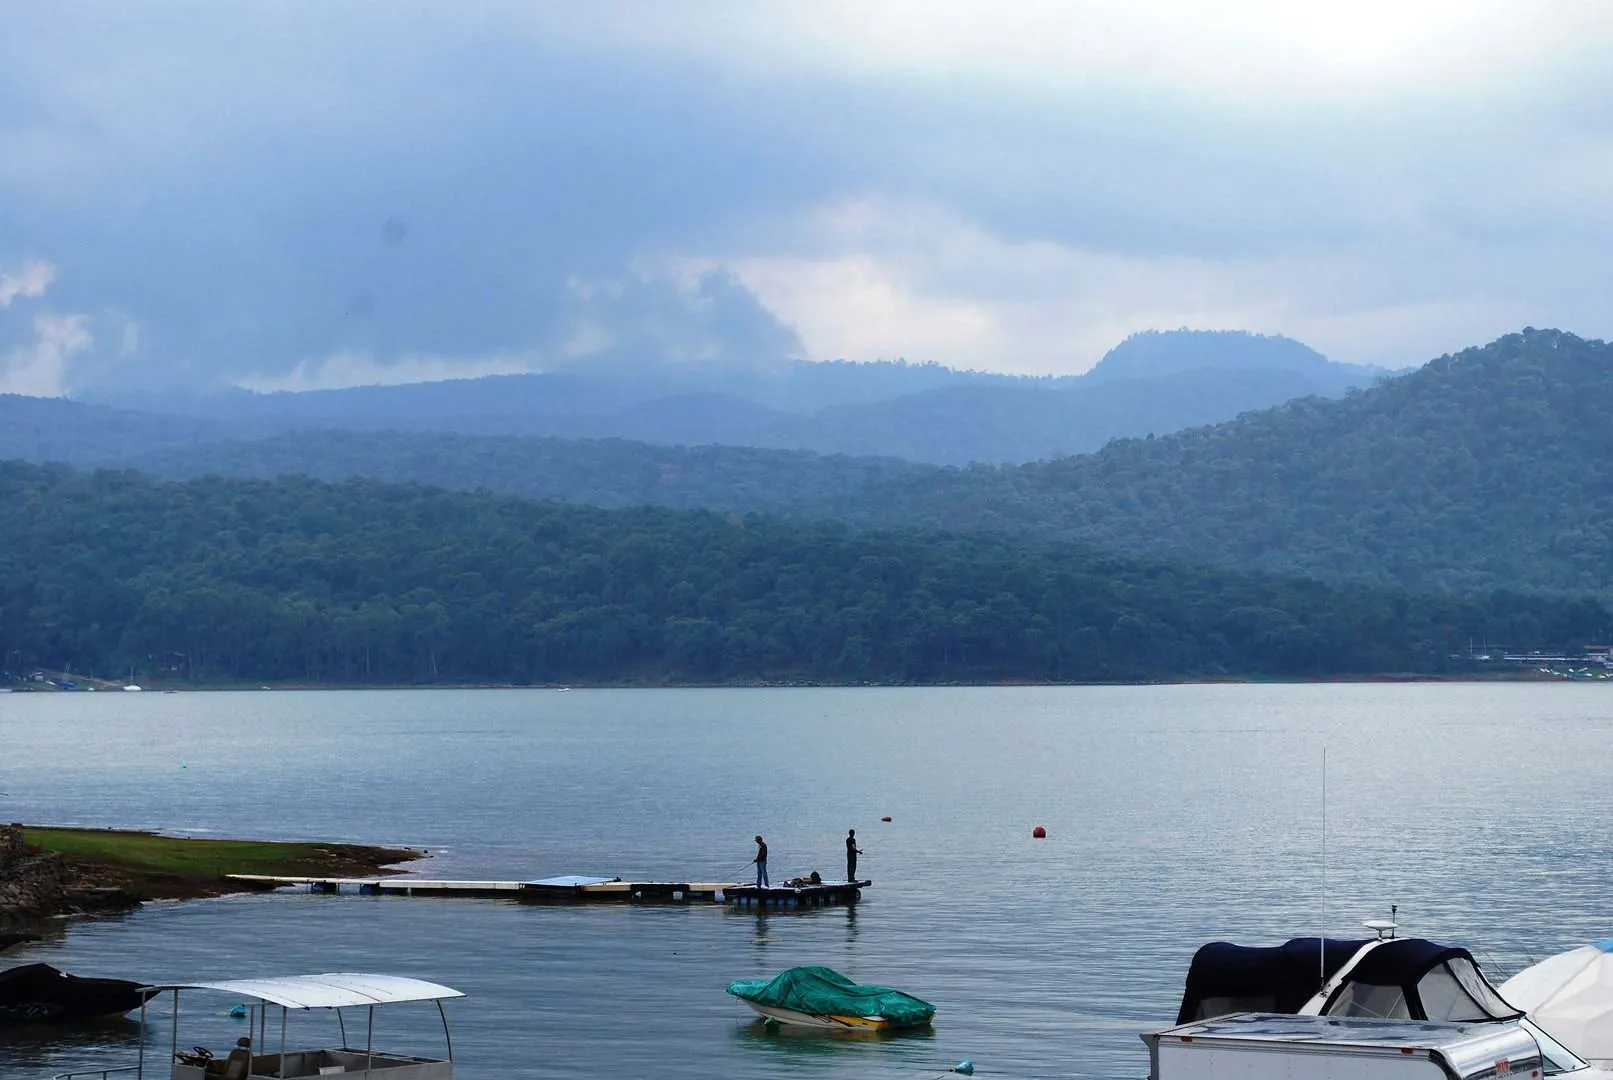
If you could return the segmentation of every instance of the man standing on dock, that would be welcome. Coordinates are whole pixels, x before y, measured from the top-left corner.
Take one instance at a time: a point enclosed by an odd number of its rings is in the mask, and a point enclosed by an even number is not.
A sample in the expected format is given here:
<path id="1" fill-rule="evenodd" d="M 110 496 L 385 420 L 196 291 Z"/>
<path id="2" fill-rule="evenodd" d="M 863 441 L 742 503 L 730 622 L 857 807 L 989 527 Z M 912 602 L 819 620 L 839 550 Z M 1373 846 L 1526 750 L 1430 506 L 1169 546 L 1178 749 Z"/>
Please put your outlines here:
<path id="1" fill-rule="evenodd" d="M 861 854 L 861 850 L 856 841 L 854 829 L 849 829 L 846 841 L 846 881 L 851 882 L 856 882 L 857 857 Z"/>
<path id="2" fill-rule="evenodd" d="M 767 869 L 767 846 L 761 835 L 756 835 L 754 839 L 758 846 L 758 850 L 754 860 L 756 867 L 756 885 L 759 889 L 770 888 Z"/>

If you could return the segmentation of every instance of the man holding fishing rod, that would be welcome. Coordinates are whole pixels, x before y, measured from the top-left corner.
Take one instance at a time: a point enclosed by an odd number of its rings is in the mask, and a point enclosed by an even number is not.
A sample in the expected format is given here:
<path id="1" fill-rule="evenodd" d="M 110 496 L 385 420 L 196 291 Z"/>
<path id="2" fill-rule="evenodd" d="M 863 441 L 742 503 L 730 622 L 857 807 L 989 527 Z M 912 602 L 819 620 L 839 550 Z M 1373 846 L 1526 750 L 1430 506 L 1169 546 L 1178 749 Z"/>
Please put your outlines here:
<path id="1" fill-rule="evenodd" d="M 768 880 L 767 863 L 768 852 L 766 844 L 760 834 L 754 838 L 758 848 L 757 853 L 753 861 L 756 868 L 756 885 L 757 889 L 769 888 L 770 884 Z"/>
<path id="2" fill-rule="evenodd" d="M 854 829 L 850 829 L 845 842 L 846 848 L 846 880 L 851 883 L 856 881 L 857 858 L 862 852 L 856 841 Z"/>

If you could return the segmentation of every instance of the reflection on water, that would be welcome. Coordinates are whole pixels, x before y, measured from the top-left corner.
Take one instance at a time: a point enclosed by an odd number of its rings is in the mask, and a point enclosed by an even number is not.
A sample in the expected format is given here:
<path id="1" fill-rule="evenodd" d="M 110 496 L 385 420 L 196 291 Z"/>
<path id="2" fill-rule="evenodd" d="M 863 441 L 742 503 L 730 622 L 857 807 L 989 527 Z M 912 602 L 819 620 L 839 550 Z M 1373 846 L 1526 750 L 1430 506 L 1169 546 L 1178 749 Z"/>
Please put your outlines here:
<path id="1" fill-rule="evenodd" d="M 510 879 L 582 872 L 679 880 L 727 880 L 764 833 L 778 880 L 839 862 L 847 829 L 856 828 L 874 884 L 858 907 L 761 912 L 704 906 L 529 906 L 497 901 L 277 894 L 151 906 L 125 917 L 93 920 L 8 954 L 0 963 L 48 962 L 74 973 L 162 982 L 325 971 L 383 971 L 445 982 L 470 996 L 448 1003 L 460 1080 L 586 1076 L 887 1078 L 937 1076 L 967 1057 L 990 1077 L 1137 1077 L 1145 1067 L 1139 1032 L 1171 1020 L 1193 949 L 1216 938 L 1264 945 L 1322 929 L 1320 752 L 1327 747 L 1327 930 L 1346 935 L 1396 902 L 1408 932 L 1469 946 L 1498 979 L 1541 957 L 1609 934 L 1606 874 L 1613 834 L 1601 786 L 1579 779 L 1604 755 L 1613 706 L 1608 686 L 1246 686 L 893 690 L 539 691 L 6 696 L 0 714 L 9 751 L 0 768 L 9 814 L 29 820 L 419 846 L 434 852 L 416 871 L 437 877 Z M 910 992 L 939 1006 L 933 1031 L 879 1037 L 767 1031 L 725 986 L 809 963 Z M 132 1050 L 132 1023 L 104 1030 L 0 1035 L 0 1080 L 34 1078 L 83 1064 L 95 1049 Z M 185 1012 L 183 1042 L 227 1047 L 241 1029 L 223 1002 Z M 441 1051 L 434 1008 L 426 1018 L 377 1014 L 377 1042 Z"/>
<path id="2" fill-rule="evenodd" d="M 900 1042 L 923 1043 L 935 1039 L 934 1027 L 889 1031 L 861 1030 L 820 1030 L 768 1023 L 751 1013 L 753 1019 L 736 1023 L 733 1028 L 734 1038 L 752 1043 L 764 1044 L 769 1051 L 793 1058 L 855 1053 L 856 1047 Z"/>
<path id="3" fill-rule="evenodd" d="M 101 1059 L 106 1055 L 133 1063 L 138 1052 L 141 1028 L 139 1020 L 130 1018 L 113 1018 L 99 1021 L 56 1025 L 0 1025 L 0 1075 L 21 1076 L 34 1074 L 47 1075 L 71 1069 L 76 1065 L 101 1067 Z"/>

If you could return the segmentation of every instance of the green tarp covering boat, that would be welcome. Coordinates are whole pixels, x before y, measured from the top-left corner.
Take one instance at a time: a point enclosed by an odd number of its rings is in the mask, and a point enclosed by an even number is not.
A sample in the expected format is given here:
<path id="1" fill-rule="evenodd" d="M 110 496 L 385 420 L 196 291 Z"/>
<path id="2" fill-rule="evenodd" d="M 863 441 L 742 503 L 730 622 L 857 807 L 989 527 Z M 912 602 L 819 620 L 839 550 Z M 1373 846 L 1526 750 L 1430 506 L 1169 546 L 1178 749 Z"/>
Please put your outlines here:
<path id="1" fill-rule="evenodd" d="M 838 1029 L 888 1030 L 919 1027 L 931 1022 L 936 1007 L 907 993 L 886 987 L 860 985 L 828 967 L 814 966 L 790 968 L 771 980 L 735 981 L 726 990 L 742 1000 L 760 1015 L 777 1022 L 802 1026 Z"/>

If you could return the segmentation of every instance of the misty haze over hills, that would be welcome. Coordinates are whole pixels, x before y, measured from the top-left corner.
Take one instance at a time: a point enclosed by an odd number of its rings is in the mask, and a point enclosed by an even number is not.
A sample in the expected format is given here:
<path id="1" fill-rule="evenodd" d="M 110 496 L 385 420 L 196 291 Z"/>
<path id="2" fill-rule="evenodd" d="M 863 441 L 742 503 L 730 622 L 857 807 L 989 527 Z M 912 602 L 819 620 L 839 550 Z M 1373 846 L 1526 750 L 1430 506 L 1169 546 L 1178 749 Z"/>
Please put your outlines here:
<path id="1" fill-rule="evenodd" d="M 1389 671 L 1413 654 L 1420 669 L 1435 670 L 1468 635 L 1538 645 L 1602 639 L 1610 625 L 1602 599 L 1613 593 L 1613 348 L 1558 331 L 1529 329 L 1335 399 L 1315 395 L 1174 434 L 1116 440 L 1098 452 L 1016 465 L 937 466 L 899 459 L 719 445 L 673 447 L 619 439 L 583 440 L 416 429 L 311 428 L 265 414 L 220 418 L 148 414 L 64 400 L 0 397 L 0 454 L 113 463 L 164 478 L 205 478 L 182 490 L 125 473 L 80 474 L 13 464 L 18 536 L 44 522 L 77 537 L 109 497 L 122 517 L 148 523 L 98 529 L 111 559 L 170 515 L 160 500 L 211 501 L 254 523 L 265 499 L 332 548 L 334 582 L 363 560 L 382 573 L 368 536 L 333 507 L 410 505 L 436 530 L 462 512 L 492 523 L 530 514 L 552 531 L 520 542 L 547 580 L 521 613 L 503 612 L 500 591 L 480 592 L 451 635 L 487 656 L 486 625 L 548 626 L 543 650 L 582 658 L 615 641 L 639 659 L 670 648 L 666 677 L 752 675 L 758 648 L 758 617 L 778 620 L 766 639 L 783 643 L 809 601 L 826 621 L 811 645 L 777 645 L 776 663 L 831 676 L 866 678 L 874 631 L 899 609 L 925 640 L 948 641 L 958 625 L 930 588 L 896 580 L 916 550 L 980 550 L 984 586 L 959 601 L 973 613 L 964 647 L 983 657 L 989 640 L 1016 641 L 1009 669 L 1052 678 L 1135 677 L 1140 655 L 1163 671 L 1338 672 L 1349 649 L 1398 642 L 1359 670 Z M 426 633 L 469 599 L 405 574 L 376 604 L 331 608 L 329 625 L 307 623 L 297 594 L 237 596 L 263 619 L 285 622 L 281 653 L 364 656 Z M 737 537 L 736 567 L 761 565 L 777 536 L 833 537 L 830 563 L 808 567 L 793 550 L 778 568 L 794 599 L 756 601 L 732 627 L 714 615 L 733 588 L 685 587 L 662 560 L 692 535 Z M 208 638 L 207 656 L 248 637 L 215 616 L 226 609 L 210 562 L 149 593 L 135 623 Z M 1151 335 L 1115 351 L 1088 390 L 984 382 L 971 392 L 1076 398 L 1149 381 L 1158 389 L 1228 372 L 1193 368 L 1149 380 L 1122 377 L 1162 363 Z M 1129 575 L 1125 600 L 1104 601 L 1066 626 L 1072 607 L 1037 615 L 993 581 L 1025 583 L 1027 567 L 1075 595 L 1090 596 L 1103 574 Z M 266 547 L 253 526 L 221 538 L 275 567 L 307 545 L 282 535 Z M 45 630 L 63 624 L 16 557 L 12 581 Z M 569 549 L 559 569 L 532 553 L 583 521 L 594 553 Z M 846 587 L 865 600 L 876 577 L 888 593 L 846 621 L 817 590 Z M 661 565 L 679 614 L 641 593 L 639 572 Z M 1108 554 L 1091 584 L 1071 583 L 1067 560 L 1085 549 Z M 1228 574 L 1252 575 L 1236 610 L 1224 610 Z M 1408 629 L 1409 605 L 1427 602 L 1444 622 Z M 89 641 L 49 640 L 40 655 L 79 654 Z M 971 391 L 966 384 L 902 396 L 894 404 Z M 68 539 L 86 578 L 102 558 Z M 1139 609 L 1132 588 L 1160 589 L 1160 606 Z M 340 643 L 370 623 L 392 627 L 379 637 Z M 436 678 L 438 652 L 406 661 Z M 950 646 L 943 645 L 939 670 L 961 671 Z M 1189 608 L 1206 614 L 1205 625 L 1175 625 Z M 273 656 L 243 671 L 280 671 Z M 1208 659 L 1182 660 L 1188 639 Z M 847 414 L 894 403 L 842 405 Z M 1047 600 L 1046 581 L 1024 595 Z M 103 581 L 93 595 L 123 596 Z M 958 375 L 924 368 L 926 379 Z"/>
<path id="2" fill-rule="evenodd" d="M 129 435 L 119 458 L 77 453 L 63 460 L 111 461 L 186 442 L 209 423 L 223 424 L 212 438 L 251 437 L 307 428 L 438 431 L 468 435 L 627 439 L 666 445 L 721 445 L 898 458 L 927 463 L 1024 462 L 1095 450 L 1114 438 L 1163 433 L 1232 418 L 1242 412 L 1309 395 L 1332 396 L 1373 383 L 1385 370 L 1333 363 L 1292 339 L 1245 333 L 1185 331 L 1136 334 L 1115 348 L 1085 377 L 1039 378 L 955 370 L 929 364 L 791 362 L 756 368 L 649 365 L 308 392 L 195 396 L 118 394 L 91 400 L 126 410 L 113 426 Z M 7 453 L 41 461 L 62 443 L 46 424 L 32 447 L 12 441 Z M 180 433 L 155 420 L 143 439 L 130 412 L 177 415 L 190 422 Z"/>
<path id="3" fill-rule="evenodd" d="M 1556 331 L 1531 330 L 1433 362 L 1341 400 L 1313 398 L 1156 438 L 1119 440 L 1095 454 L 1027 464 L 955 469 L 900 460 L 728 446 L 670 447 L 630 441 L 460 435 L 452 432 L 299 430 L 256 440 L 226 440 L 224 422 L 151 417 L 59 401 L 0 399 L 0 454 L 86 463 L 111 462 L 165 477 L 233 476 L 266 478 L 299 473 L 330 482 L 361 477 L 611 507 L 646 505 L 838 519 L 865 527 L 1002 533 L 1036 541 L 1081 539 L 1108 550 L 1317 578 L 1456 592 L 1507 587 L 1613 594 L 1613 424 L 1613 356 L 1607 345 Z"/>

